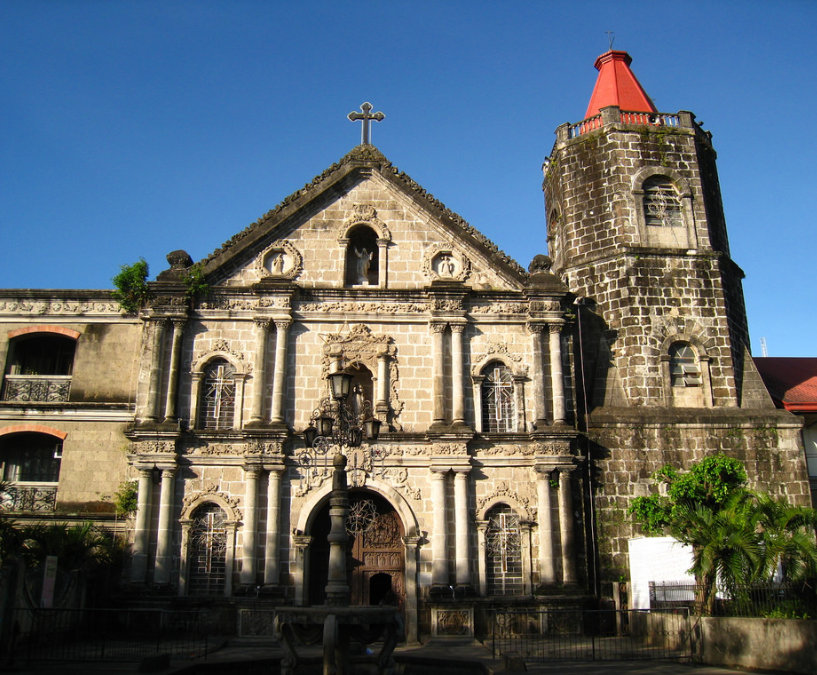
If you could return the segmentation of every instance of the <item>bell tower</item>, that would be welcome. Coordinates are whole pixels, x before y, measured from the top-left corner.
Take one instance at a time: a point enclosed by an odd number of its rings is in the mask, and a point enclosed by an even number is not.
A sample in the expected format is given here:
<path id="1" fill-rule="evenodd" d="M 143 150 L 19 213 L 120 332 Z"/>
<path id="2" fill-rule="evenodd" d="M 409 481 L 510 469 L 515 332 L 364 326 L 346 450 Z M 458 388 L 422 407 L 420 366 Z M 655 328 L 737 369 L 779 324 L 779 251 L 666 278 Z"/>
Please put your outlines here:
<path id="1" fill-rule="evenodd" d="M 610 51 L 597 58 L 598 77 L 584 121 L 559 126 L 556 142 L 543 167 L 549 251 L 557 272 L 579 298 L 587 407 L 647 407 L 706 408 L 763 407 L 762 392 L 755 387 L 754 369 L 748 354 L 748 331 L 742 288 L 743 273 L 730 256 L 711 133 L 703 130 L 691 112 L 659 113 L 629 67 L 632 59 L 625 51 Z"/>

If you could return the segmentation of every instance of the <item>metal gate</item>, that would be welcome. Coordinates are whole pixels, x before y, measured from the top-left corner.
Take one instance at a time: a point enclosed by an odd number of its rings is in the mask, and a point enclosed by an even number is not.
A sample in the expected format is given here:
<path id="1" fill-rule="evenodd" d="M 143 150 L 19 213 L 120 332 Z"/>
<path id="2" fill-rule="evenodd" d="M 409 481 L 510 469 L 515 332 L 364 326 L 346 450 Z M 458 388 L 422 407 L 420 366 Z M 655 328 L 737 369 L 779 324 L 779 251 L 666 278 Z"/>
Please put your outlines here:
<path id="1" fill-rule="evenodd" d="M 492 631 L 492 648 L 495 658 L 503 654 L 515 654 L 527 662 L 560 661 L 595 661 L 652 659 L 689 660 L 692 656 L 691 627 L 688 610 L 521 610 L 497 611 L 494 616 Z"/>

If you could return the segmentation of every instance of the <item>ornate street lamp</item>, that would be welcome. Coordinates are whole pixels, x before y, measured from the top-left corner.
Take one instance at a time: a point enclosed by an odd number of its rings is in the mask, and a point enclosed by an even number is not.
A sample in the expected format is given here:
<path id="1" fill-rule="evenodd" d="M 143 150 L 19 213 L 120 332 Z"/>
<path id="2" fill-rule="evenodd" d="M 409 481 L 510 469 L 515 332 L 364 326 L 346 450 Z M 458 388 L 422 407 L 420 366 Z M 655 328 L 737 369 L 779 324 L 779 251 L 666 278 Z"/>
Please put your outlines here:
<path id="1" fill-rule="evenodd" d="M 328 375 L 331 397 L 323 398 L 313 414 L 309 426 L 304 432 L 306 447 L 298 456 L 298 461 L 305 473 L 308 485 L 312 479 L 325 477 L 327 470 L 327 459 L 331 453 L 333 469 L 329 514 L 331 525 L 328 541 L 330 545 L 328 582 L 326 588 L 326 605 L 344 607 L 349 605 L 349 591 L 346 566 L 346 547 L 349 537 L 346 524 L 349 513 L 349 501 L 346 468 L 348 462 L 347 455 L 361 447 L 364 440 L 374 442 L 378 439 L 381 422 L 373 417 L 371 403 L 362 399 L 359 391 L 355 392 L 355 399 L 349 401 L 353 378 L 349 373 L 338 372 Z M 359 484 L 361 470 L 356 460 L 353 470 L 353 484 Z M 322 460 L 323 468 L 318 467 Z"/>

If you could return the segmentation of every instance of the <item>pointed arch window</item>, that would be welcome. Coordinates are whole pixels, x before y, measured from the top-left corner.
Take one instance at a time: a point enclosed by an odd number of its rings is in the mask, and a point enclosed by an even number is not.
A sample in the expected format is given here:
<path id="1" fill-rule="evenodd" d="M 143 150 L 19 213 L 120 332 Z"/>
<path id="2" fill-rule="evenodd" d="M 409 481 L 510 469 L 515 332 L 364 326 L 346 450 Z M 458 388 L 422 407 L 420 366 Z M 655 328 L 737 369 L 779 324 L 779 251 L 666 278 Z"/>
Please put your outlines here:
<path id="1" fill-rule="evenodd" d="M 673 182 L 669 178 L 659 175 L 655 175 L 646 179 L 643 184 L 643 197 L 644 219 L 646 225 L 656 227 L 683 227 L 683 222 L 680 197 Z"/>
<path id="2" fill-rule="evenodd" d="M 203 385 L 203 393 L 200 406 L 198 426 L 205 429 L 231 429 L 234 425 L 236 390 L 235 368 L 230 362 L 222 358 L 212 359 L 204 370 Z"/>
<path id="3" fill-rule="evenodd" d="M 483 369 L 482 374 L 484 378 L 481 387 L 482 419 L 482 431 L 488 433 L 503 433 L 515 431 L 514 381 L 511 371 L 504 364 L 497 362 L 492 362 Z"/>
<path id="4" fill-rule="evenodd" d="M 499 504 L 488 513 L 488 526 L 486 532 L 486 553 L 487 561 L 486 578 L 488 595 L 520 595 L 524 593 L 522 555 L 522 535 L 519 516 L 511 507 L 505 504 Z"/>

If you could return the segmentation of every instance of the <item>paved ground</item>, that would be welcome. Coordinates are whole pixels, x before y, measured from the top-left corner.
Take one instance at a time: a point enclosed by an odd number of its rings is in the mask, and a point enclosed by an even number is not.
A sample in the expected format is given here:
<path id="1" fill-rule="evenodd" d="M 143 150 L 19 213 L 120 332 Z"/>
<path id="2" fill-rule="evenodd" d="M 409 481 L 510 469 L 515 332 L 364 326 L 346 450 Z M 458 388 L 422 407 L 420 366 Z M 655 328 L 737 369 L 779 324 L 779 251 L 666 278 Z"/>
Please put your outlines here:
<path id="1" fill-rule="evenodd" d="M 709 666 L 700 666 L 662 661 L 608 661 L 604 662 L 560 662 L 527 664 L 527 672 L 533 675 L 605 675 L 613 673 L 617 675 L 726 675 L 742 671 Z M 227 670 L 231 673 L 239 672 L 245 675 L 254 675 L 268 670 L 268 664 L 281 658 L 282 652 L 278 647 L 228 642 L 205 659 L 172 662 L 170 668 L 154 671 L 162 675 L 171 675 L 182 671 L 195 663 L 206 664 L 206 672 L 216 675 Z M 140 664 L 129 663 L 87 662 L 83 663 L 43 662 L 26 667 L 0 666 L 1 671 L 21 675 L 120 675 L 138 673 Z M 492 659 L 491 651 L 480 644 L 464 645 L 444 645 L 434 643 L 422 646 L 398 648 L 398 653 L 433 658 L 442 665 L 446 662 L 461 666 L 464 661 L 481 661 L 495 672 L 505 671 L 502 661 Z M 227 668 L 227 664 L 242 663 L 239 667 Z"/>

